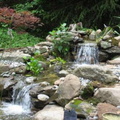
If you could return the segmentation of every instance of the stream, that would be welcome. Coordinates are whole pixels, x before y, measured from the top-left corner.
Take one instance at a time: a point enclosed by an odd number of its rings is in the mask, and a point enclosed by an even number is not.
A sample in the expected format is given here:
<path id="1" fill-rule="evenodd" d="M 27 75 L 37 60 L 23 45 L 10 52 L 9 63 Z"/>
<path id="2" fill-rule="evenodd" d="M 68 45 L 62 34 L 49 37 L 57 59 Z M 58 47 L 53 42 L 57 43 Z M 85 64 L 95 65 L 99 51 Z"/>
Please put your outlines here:
<path id="1" fill-rule="evenodd" d="M 0 120 L 32 120 L 33 118 L 33 116 L 36 111 L 35 112 L 31 109 L 33 109 L 31 98 L 30 94 L 29 96 L 29 91 L 33 88 L 39 84 L 27 84 L 20 79 L 13 87 L 12 96 L 11 95 L 12 100 L 13 101 L 9 102 L 2 101 L 0 105 Z M 78 46 L 76 50 L 76 59 L 73 63 L 72 61 L 72 65 L 69 65 L 68 68 L 71 67 L 70 69 L 73 70 L 76 68 L 84 66 L 90 66 L 91 69 L 91 66 L 98 66 L 95 68 L 102 66 L 106 66 L 106 64 L 103 65 L 99 64 L 99 60 L 98 49 L 97 45 L 93 43 L 85 43 L 78 45 Z M 89 78 L 87 78 L 85 79 L 79 76 L 81 84 L 81 85 L 85 87 L 90 82 Z M 120 66 L 118 65 L 119 66 L 114 66 L 112 69 L 110 68 L 116 76 L 120 77 L 120 72 L 118 72 L 118 70 L 120 71 Z M 45 81 L 50 82 L 49 80 L 53 81 L 53 79 L 55 77 L 55 80 L 57 80 L 56 76 L 54 76 L 53 77 L 53 78 L 46 76 L 49 74 L 47 73 L 45 73 Z M 15 63 L 14 65 L 8 61 L 6 61 L 2 60 L 1 63 L 4 62 L 4 64 L 8 64 L 9 63 L 11 67 L 18 66 L 19 66 L 18 63 Z M 41 81 L 44 81 L 43 77 L 41 75 Z M 53 74 L 55 72 L 51 70 L 50 70 Z M 87 75 L 85 73 L 85 75 L 83 77 Z"/>
<path id="2" fill-rule="evenodd" d="M 31 112 L 32 104 L 31 99 L 29 94 L 29 90 L 38 84 L 34 84 L 26 85 L 23 81 L 19 81 L 13 88 L 12 102 L 8 103 L 9 102 L 2 102 L 2 104 L 0 110 L 4 111 L 3 112 L 3 114 L 4 115 L 0 116 L 0 120 L 31 120 L 32 118 L 32 110 Z"/>

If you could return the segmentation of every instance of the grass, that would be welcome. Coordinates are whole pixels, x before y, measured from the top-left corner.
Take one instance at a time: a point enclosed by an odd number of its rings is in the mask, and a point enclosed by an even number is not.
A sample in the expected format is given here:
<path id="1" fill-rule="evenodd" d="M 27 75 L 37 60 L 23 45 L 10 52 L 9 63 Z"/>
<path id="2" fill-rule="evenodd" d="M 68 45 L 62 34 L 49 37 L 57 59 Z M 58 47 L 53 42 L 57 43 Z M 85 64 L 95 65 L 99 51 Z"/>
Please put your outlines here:
<path id="1" fill-rule="evenodd" d="M 30 33 L 19 34 L 13 30 L 5 28 L 0 28 L 0 48 L 12 48 L 23 47 L 32 46 L 42 41 L 45 41 L 43 39 L 38 37 L 33 37 L 35 36 L 28 34 Z"/>

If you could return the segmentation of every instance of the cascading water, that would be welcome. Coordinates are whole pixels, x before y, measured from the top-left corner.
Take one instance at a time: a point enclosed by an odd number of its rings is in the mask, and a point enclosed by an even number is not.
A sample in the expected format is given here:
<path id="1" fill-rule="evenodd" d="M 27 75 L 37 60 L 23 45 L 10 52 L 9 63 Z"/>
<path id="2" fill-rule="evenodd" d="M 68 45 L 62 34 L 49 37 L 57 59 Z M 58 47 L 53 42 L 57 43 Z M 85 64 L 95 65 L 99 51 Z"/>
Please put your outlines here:
<path id="1" fill-rule="evenodd" d="M 76 60 L 76 63 L 79 64 L 97 64 L 98 62 L 98 48 L 96 44 L 92 43 L 83 43 L 85 44 L 80 44 L 77 48 L 77 53 L 76 58 L 77 56 Z"/>
<path id="2" fill-rule="evenodd" d="M 17 83 L 13 88 L 13 92 L 12 99 L 13 99 L 11 103 L 9 103 L 3 102 L 3 107 L 1 108 L 6 115 L 17 115 L 15 114 L 19 115 L 23 114 L 27 114 L 31 112 L 31 99 L 29 95 L 29 90 L 33 87 L 37 85 L 35 84 L 25 85 L 25 83 L 21 81 Z"/>

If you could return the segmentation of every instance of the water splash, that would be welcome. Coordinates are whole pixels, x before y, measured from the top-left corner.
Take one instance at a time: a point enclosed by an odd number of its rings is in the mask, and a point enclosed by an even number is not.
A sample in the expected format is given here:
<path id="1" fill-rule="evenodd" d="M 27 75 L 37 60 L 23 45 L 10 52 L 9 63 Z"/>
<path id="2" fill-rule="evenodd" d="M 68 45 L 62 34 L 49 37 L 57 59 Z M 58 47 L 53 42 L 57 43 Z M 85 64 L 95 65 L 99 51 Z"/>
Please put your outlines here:
<path id="1" fill-rule="evenodd" d="M 25 85 L 25 83 L 21 81 L 17 83 L 13 88 L 13 93 L 12 98 L 14 100 L 10 103 L 3 102 L 3 106 L 2 106 L 1 110 L 3 110 L 4 114 L 9 115 L 14 115 L 18 114 L 18 115 L 22 114 L 26 114 L 31 113 L 31 99 L 29 94 L 29 90 L 33 87 L 37 85 L 38 84 L 35 84 Z"/>
<path id="2" fill-rule="evenodd" d="M 76 63 L 79 64 L 97 64 L 98 62 L 98 48 L 96 44 L 92 43 L 83 43 L 85 44 L 80 44 L 77 48 L 77 54 Z"/>

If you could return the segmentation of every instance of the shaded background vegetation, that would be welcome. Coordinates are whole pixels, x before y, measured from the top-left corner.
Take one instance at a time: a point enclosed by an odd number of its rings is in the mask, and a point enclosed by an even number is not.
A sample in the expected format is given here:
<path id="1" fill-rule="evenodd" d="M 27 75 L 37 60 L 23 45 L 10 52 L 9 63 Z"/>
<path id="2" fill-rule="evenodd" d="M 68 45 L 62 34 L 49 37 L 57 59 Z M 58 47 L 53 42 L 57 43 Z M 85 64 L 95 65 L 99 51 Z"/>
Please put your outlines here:
<path id="1" fill-rule="evenodd" d="M 0 5 L 2 7 L 9 7 L 14 9 L 19 12 L 24 11 L 29 11 L 33 13 L 36 16 L 40 18 L 44 24 L 44 26 L 36 28 L 35 30 L 28 30 L 28 32 L 38 36 L 44 37 L 49 31 L 58 26 L 62 23 L 66 23 L 70 24 L 71 23 L 82 22 L 84 27 L 95 28 L 103 28 L 104 26 L 104 24 L 108 26 L 108 25 L 113 26 L 117 24 L 118 24 L 119 20 L 117 20 L 116 16 L 120 16 L 120 0 L 77 0 L 12 0 L 12 3 L 11 0 L 1 0 Z"/>

